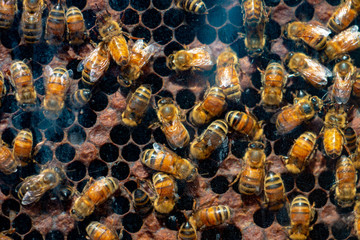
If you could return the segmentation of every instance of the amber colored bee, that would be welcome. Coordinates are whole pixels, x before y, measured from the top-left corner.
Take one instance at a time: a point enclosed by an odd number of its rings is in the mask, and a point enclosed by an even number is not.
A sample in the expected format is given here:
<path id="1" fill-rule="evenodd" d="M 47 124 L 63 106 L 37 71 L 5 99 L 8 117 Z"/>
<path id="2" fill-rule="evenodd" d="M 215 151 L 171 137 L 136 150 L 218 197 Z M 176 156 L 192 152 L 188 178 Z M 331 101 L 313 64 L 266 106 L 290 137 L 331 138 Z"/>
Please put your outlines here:
<path id="1" fill-rule="evenodd" d="M 0 148 L 0 171 L 7 175 L 11 174 L 17 171 L 17 166 L 18 168 L 19 163 L 11 151 L 7 146 L 3 145 L 1 145 Z"/>
<path id="2" fill-rule="evenodd" d="M 305 121 L 309 120 L 314 117 L 317 112 L 321 109 L 323 105 L 323 101 L 316 96 L 312 96 L 305 94 L 304 96 L 294 97 L 294 104 L 283 107 L 276 119 L 276 126 L 278 133 L 283 134 L 287 133 L 291 131 L 297 127 Z"/>
<path id="3" fill-rule="evenodd" d="M 197 175 L 197 169 L 191 161 L 182 158 L 164 146 L 154 142 L 153 147 L 155 149 L 148 149 L 142 152 L 140 158 L 142 163 L 148 167 L 158 171 L 160 171 L 171 174 L 178 179 L 184 179 L 187 181 L 193 181 Z"/>
<path id="4" fill-rule="evenodd" d="M 68 32 L 67 38 L 70 44 L 73 45 L 81 45 L 86 37 L 85 32 L 86 31 L 85 22 L 82 14 L 79 8 L 73 6 L 66 10 L 66 14 L 67 34 Z"/>
<path id="5" fill-rule="evenodd" d="M 276 211 L 282 208 L 283 207 L 286 200 L 284 184 L 282 179 L 280 175 L 270 171 L 266 177 L 265 178 L 264 183 L 264 187 L 265 201 L 267 205 L 267 208 L 271 211 Z"/>
<path id="6" fill-rule="evenodd" d="M 25 0 L 23 1 L 23 5 L 24 11 L 26 11 L 32 13 L 38 12 L 43 10 L 45 8 L 45 4 L 43 0 Z"/>
<path id="7" fill-rule="evenodd" d="M 351 127 L 346 127 L 343 132 L 344 134 L 346 145 L 348 149 L 351 153 L 353 153 L 357 147 L 357 135 L 353 128 Z"/>
<path id="8" fill-rule="evenodd" d="M 359 27 L 356 25 L 354 25 L 336 35 L 330 40 L 328 42 L 324 51 L 325 54 L 327 58 L 327 60 L 332 60 L 341 55 L 347 53 L 356 49 L 360 47 L 360 32 L 358 31 Z"/>
<path id="9" fill-rule="evenodd" d="M 32 154 L 33 142 L 33 136 L 31 131 L 27 129 L 20 131 L 15 138 L 13 142 L 13 153 L 14 157 L 18 160 L 20 160 L 23 165 L 27 165 L 30 160 Z"/>
<path id="10" fill-rule="evenodd" d="M 354 96 L 359 98 L 360 96 L 360 72 L 358 69 L 355 73 L 355 77 L 354 77 L 355 79 L 353 84 L 352 93 Z"/>
<path id="11" fill-rule="evenodd" d="M 231 111 L 226 114 L 225 119 L 229 126 L 231 127 L 236 131 L 247 136 L 251 139 L 255 141 L 261 139 L 263 135 L 262 122 L 262 121 L 258 122 L 255 116 L 253 116 L 247 109 L 247 113 L 242 112 L 238 111 Z"/>
<path id="12" fill-rule="evenodd" d="M 151 200 L 147 193 L 141 189 L 137 188 L 139 189 L 135 189 L 132 194 L 132 201 L 135 211 L 141 215 L 147 215 L 153 209 L 153 205 Z"/>
<path id="13" fill-rule="evenodd" d="M 214 64 L 212 53 L 211 49 L 206 45 L 191 49 L 186 48 L 185 50 L 180 50 L 169 55 L 166 60 L 168 68 L 179 71 L 185 71 L 190 69 L 193 70 L 211 70 Z"/>
<path id="14" fill-rule="evenodd" d="M 102 39 L 107 45 L 108 50 L 111 56 L 118 65 L 123 66 L 128 64 L 130 58 L 130 54 L 128 44 L 124 36 L 124 34 L 121 28 L 117 22 L 111 19 L 111 15 L 107 13 L 101 13 L 99 19 L 102 21 L 99 21 L 99 33 Z"/>
<path id="15" fill-rule="evenodd" d="M 327 78 L 332 76 L 332 72 L 329 69 L 322 65 L 316 60 L 311 58 L 303 53 L 297 53 L 291 52 L 286 55 L 284 62 L 288 65 L 289 69 L 297 74 L 301 75 L 306 81 L 312 85 L 317 88 L 323 88 L 327 86 L 328 80 Z"/>
<path id="16" fill-rule="evenodd" d="M 354 208 L 354 216 L 355 214 L 354 226 L 355 232 L 357 237 L 359 238 L 360 234 L 360 201 L 356 201 Z"/>
<path id="17" fill-rule="evenodd" d="M 0 101 L 1 99 L 1 98 L 5 96 L 7 91 L 5 84 L 4 77 L 3 73 L 0 70 Z M 0 107 L 1 105 L 1 100 L 0 102 Z"/>
<path id="18" fill-rule="evenodd" d="M 88 89 L 78 89 L 80 90 L 76 90 L 70 97 L 72 105 L 76 108 L 80 108 L 87 104 L 90 99 L 92 95 L 90 90 Z"/>
<path id="19" fill-rule="evenodd" d="M 356 194 L 356 185 L 357 177 L 356 170 L 353 163 L 351 159 L 343 155 L 337 162 L 336 167 L 336 171 L 335 178 L 336 176 L 335 193 L 335 200 L 337 201 L 338 205 L 344 208 L 352 206 L 354 202 Z"/>
<path id="20" fill-rule="evenodd" d="M 42 35 L 42 12 L 38 12 L 32 13 L 25 11 L 23 11 L 21 21 L 21 27 L 24 37 L 25 42 L 30 44 L 34 44 L 39 42 Z"/>
<path id="21" fill-rule="evenodd" d="M 82 192 L 81 196 L 75 200 L 75 202 L 70 211 L 71 216 L 75 218 L 76 221 L 82 221 L 94 211 L 95 207 L 105 202 L 112 195 L 118 190 L 119 186 L 119 182 L 116 178 L 110 177 L 101 177 L 94 182 L 91 178 Z"/>
<path id="22" fill-rule="evenodd" d="M 258 25 L 261 21 L 264 15 L 266 15 L 265 7 L 263 1 L 261 0 L 244 0 L 243 3 L 243 8 L 244 14 L 243 19 L 244 17 L 244 23 L 246 23 L 248 25 L 254 26 Z"/>
<path id="23" fill-rule="evenodd" d="M 89 86 L 92 86 L 103 76 L 110 65 L 110 54 L 107 50 L 106 46 L 104 42 L 100 42 L 96 48 L 91 52 L 90 52 L 88 56 L 80 62 L 77 68 L 78 72 L 82 71 L 82 77 L 81 79 L 83 83 Z"/>
<path id="24" fill-rule="evenodd" d="M 344 54 L 335 65 L 333 69 L 334 75 L 334 83 L 332 89 L 332 95 L 333 101 L 337 103 L 338 104 L 346 104 L 348 101 L 350 97 L 352 88 L 354 81 L 354 76 L 356 69 L 356 68 L 353 64 L 349 56 L 345 55 Z"/>
<path id="25" fill-rule="evenodd" d="M 177 198 L 178 200 L 177 193 L 177 185 L 174 179 L 170 176 L 166 174 L 160 172 L 155 174 L 152 178 L 153 186 L 157 194 L 157 196 L 154 201 L 154 208 L 157 212 L 162 213 L 167 213 L 171 212 L 174 208 Z"/>
<path id="26" fill-rule="evenodd" d="M 157 104 L 157 116 L 159 121 L 161 125 L 161 129 L 165 135 L 167 140 L 170 147 L 174 149 L 178 148 L 182 148 L 188 145 L 190 140 L 190 136 L 188 131 L 185 127 L 182 122 L 183 122 L 185 117 L 181 112 L 178 106 L 174 102 L 171 98 L 161 98 Z"/>
<path id="27" fill-rule="evenodd" d="M 52 69 L 47 65 L 46 70 L 49 74 L 46 80 L 45 85 L 45 96 L 42 104 L 44 115 L 47 118 L 54 120 L 58 118 L 61 113 L 63 109 L 67 91 L 70 85 L 71 81 L 70 77 L 72 76 L 72 70 L 67 70 L 61 67 L 54 68 L 56 69 Z"/>
<path id="28" fill-rule="evenodd" d="M 183 9 L 188 12 L 196 14 L 205 14 L 207 13 L 207 9 L 205 3 L 201 0 L 176 0 L 176 6 Z"/>
<path id="29" fill-rule="evenodd" d="M 333 159 L 334 159 L 340 156 L 342 152 L 345 143 L 345 139 L 343 129 L 346 127 L 347 121 L 346 122 L 347 115 L 343 108 L 337 109 L 334 107 L 327 112 L 325 116 L 323 132 L 323 142 L 324 148 L 326 155 Z"/>
<path id="30" fill-rule="evenodd" d="M 17 6 L 17 1 L 15 0 L 1 0 L 0 3 L 0 29 L 7 29 L 11 28 L 12 24 L 13 24 L 15 15 L 18 9 Z"/>
<path id="31" fill-rule="evenodd" d="M 53 45 L 57 45 L 61 44 L 64 40 L 65 29 L 66 25 L 65 12 L 60 0 L 58 0 L 57 4 L 53 6 L 49 13 L 46 24 L 45 36 L 45 40 L 46 38 L 48 44 Z"/>
<path id="32" fill-rule="evenodd" d="M 15 97 L 17 101 L 20 106 L 27 110 L 32 110 L 36 103 L 36 92 L 34 86 L 34 82 L 31 70 L 29 68 L 24 62 L 20 61 L 16 61 L 12 63 L 10 70 L 10 80 L 16 91 Z"/>
<path id="33" fill-rule="evenodd" d="M 126 125 L 132 127 L 134 127 L 141 123 L 142 119 L 145 114 L 150 102 L 152 92 L 151 87 L 150 85 L 141 85 L 131 96 L 126 106 L 125 110 L 122 114 L 122 122 Z"/>
<path id="34" fill-rule="evenodd" d="M 226 99 L 226 97 L 222 89 L 218 87 L 213 87 L 209 89 L 208 89 L 205 94 L 204 100 L 196 105 L 194 107 L 190 113 L 189 118 L 190 122 L 194 125 L 203 125 L 210 122 L 213 118 L 218 117 L 223 113 L 227 106 Z"/>
<path id="35" fill-rule="evenodd" d="M 217 67 L 215 81 L 216 85 L 222 89 L 229 100 L 239 102 L 241 98 L 242 89 L 241 89 L 238 71 L 238 59 L 235 53 L 229 48 L 220 54 L 217 60 Z"/>
<path id="36" fill-rule="evenodd" d="M 0 240 L 12 240 L 14 239 L 5 235 L 7 234 L 11 234 L 15 232 L 15 229 L 10 229 L 8 230 L 7 230 L 0 232 Z"/>
<path id="37" fill-rule="evenodd" d="M 18 196 L 21 201 L 22 205 L 28 205 L 33 203 L 39 201 L 42 196 L 48 191 L 58 186 L 65 177 L 65 174 L 62 169 L 57 167 L 53 168 L 48 168 L 43 170 L 37 175 L 33 175 L 26 178 L 19 185 L 18 192 Z"/>
<path id="38" fill-rule="evenodd" d="M 178 232 L 178 236 L 177 239 L 180 240 L 196 240 L 198 239 L 197 234 L 197 232 L 195 228 L 188 222 L 182 224 Z"/>
<path id="39" fill-rule="evenodd" d="M 279 63 L 275 62 L 271 62 L 267 67 L 263 74 L 261 79 L 262 83 L 261 92 L 261 104 L 265 104 L 265 107 L 271 108 L 275 108 L 279 106 L 283 99 L 283 93 L 287 80 L 287 78 L 284 67 Z"/>
<path id="40" fill-rule="evenodd" d="M 152 56 L 160 50 L 160 49 L 157 45 L 153 44 L 148 45 L 144 42 L 145 41 L 141 39 L 136 41 L 131 50 L 130 58 L 128 63 L 126 66 L 122 67 L 122 78 L 118 78 L 119 83 L 124 87 L 128 87 L 133 84 L 133 82 L 139 78 L 142 73 L 142 69 L 148 62 Z"/>
<path id="41" fill-rule="evenodd" d="M 314 152 L 315 152 L 316 142 L 317 137 L 316 136 L 313 132 L 308 131 L 300 135 L 295 141 L 288 153 L 288 156 L 283 156 L 282 158 L 288 171 L 294 174 L 298 174 L 303 171 L 305 167 L 313 156 Z"/>
<path id="42" fill-rule="evenodd" d="M 119 237 L 117 233 L 111 230 L 106 226 L 98 222 L 94 221 L 93 221 L 86 227 L 86 231 L 90 239 L 91 240 L 117 240 L 122 238 L 122 233 Z"/>
<path id="43" fill-rule="evenodd" d="M 310 206 L 310 204 L 308 200 L 305 196 L 301 195 L 300 195 L 296 197 L 295 197 L 291 203 L 290 210 L 290 218 L 291 226 L 289 230 L 289 235 L 290 239 L 295 240 L 304 240 L 308 239 L 308 238 L 310 227 L 311 220 L 314 218 L 315 213 L 314 209 Z"/>
<path id="44" fill-rule="evenodd" d="M 223 120 L 216 120 L 211 123 L 203 133 L 197 138 L 192 141 L 190 145 L 190 158 L 199 160 L 203 160 L 209 158 L 213 151 L 219 147 L 223 143 L 227 136 L 228 130 L 227 123 Z"/>
<path id="45" fill-rule="evenodd" d="M 327 25 L 334 33 L 338 33 L 342 31 L 347 28 L 350 24 L 358 15 L 360 9 L 358 8 L 354 8 L 353 3 L 352 5 L 353 0 L 344 0 L 337 8 L 328 21 Z"/>

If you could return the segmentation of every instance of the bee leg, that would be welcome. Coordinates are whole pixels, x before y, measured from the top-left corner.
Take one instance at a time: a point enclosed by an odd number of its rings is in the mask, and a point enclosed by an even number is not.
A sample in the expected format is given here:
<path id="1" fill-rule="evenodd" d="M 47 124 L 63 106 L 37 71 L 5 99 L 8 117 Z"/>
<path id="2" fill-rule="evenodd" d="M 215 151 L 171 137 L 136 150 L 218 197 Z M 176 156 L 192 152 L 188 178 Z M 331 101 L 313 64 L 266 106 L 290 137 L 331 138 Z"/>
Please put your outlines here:
<path id="1" fill-rule="evenodd" d="M 157 121 L 155 122 L 151 124 L 150 124 L 148 128 L 153 129 L 157 128 L 161 126 L 160 122 Z"/>
<path id="2" fill-rule="evenodd" d="M 230 187 L 236 183 L 240 178 L 241 174 L 241 171 L 237 176 L 233 181 L 234 182 L 231 182 L 228 186 Z"/>

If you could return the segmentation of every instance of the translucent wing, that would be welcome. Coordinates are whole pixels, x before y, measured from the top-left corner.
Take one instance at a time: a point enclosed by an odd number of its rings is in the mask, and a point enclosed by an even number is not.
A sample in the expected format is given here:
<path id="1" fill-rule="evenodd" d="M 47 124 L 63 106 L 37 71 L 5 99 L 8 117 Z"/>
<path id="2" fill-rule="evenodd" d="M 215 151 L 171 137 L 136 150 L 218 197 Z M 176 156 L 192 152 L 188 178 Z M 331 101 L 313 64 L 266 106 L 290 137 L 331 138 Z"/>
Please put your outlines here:
<path id="1" fill-rule="evenodd" d="M 104 72 L 106 71 L 110 64 L 110 53 L 104 49 L 103 50 L 103 45 L 99 45 L 89 56 L 91 60 L 90 69 L 90 74 L 89 74 L 91 83 L 92 82 L 96 82 L 99 78 L 103 76 Z M 104 54 L 106 55 L 104 57 L 103 53 Z"/>
<path id="2" fill-rule="evenodd" d="M 165 151 L 165 147 L 162 145 L 157 143 L 153 143 L 153 147 L 155 151 L 155 152 L 159 153 L 160 152 L 164 152 Z"/>
<path id="3" fill-rule="evenodd" d="M 152 56 L 160 50 L 160 47 L 155 44 L 152 44 L 148 45 L 141 39 L 136 41 L 132 49 L 132 57 L 137 57 L 141 56 L 141 60 L 135 61 L 139 63 L 139 68 L 142 68 L 148 61 Z"/>
<path id="4" fill-rule="evenodd" d="M 344 52 L 350 51 L 359 46 L 360 36 L 359 27 L 356 25 L 352 26 L 347 29 L 336 35 L 329 43 L 334 42 L 341 47 L 343 53 Z"/>
<path id="5" fill-rule="evenodd" d="M 54 72 L 52 68 L 53 67 L 51 67 L 48 65 L 46 65 L 44 73 L 45 77 L 48 78 L 54 74 Z"/>
<path id="6" fill-rule="evenodd" d="M 212 52 L 210 48 L 210 47 L 206 46 L 206 45 L 201 47 L 195 48 L 188 50 L 188 52 L 194 54 L 192 65 L 195 66 L 206 68 L 215 64 L 212 56 Z"/>
<path id="7" fill-rule="evenodd" d="M 303 60 L 307 63 L 307 67 L 301 70 L 299 70 L 302 75 L 307 79 L 310 81 L 315 81 L 317 85 L 325 86 L 328 82 L 327 78 L 332 76 L 332 72 L 326 67 L 319 63 L 317 60 L 307 57 Z"/>
<path id="8" fill-rule="evenodd" d="M 44 194 L 49 188 L 48 185 L 43 184 L 39 184 L 39 181 L 42 181 L 42 175 L 37 175 L 35 176 L 31 176 L 25 179 L 21 186 L 22 189 L 29 189 L 24 195 L 22 199 L 22 204 L 24 205 L 28 205 L 38 201 Z M 36 187 L 32 186 L 36 185 Z"/>
<path id="9" fill-rule="evenodd" d="M 326 27 L 323 26 L 319 24 L 313 23 L 309 23 L 307 24 L 312 30 L 312 31 L 319 35 L 327 37 L 328 36 L 331 34 L 331 30 Z"/>

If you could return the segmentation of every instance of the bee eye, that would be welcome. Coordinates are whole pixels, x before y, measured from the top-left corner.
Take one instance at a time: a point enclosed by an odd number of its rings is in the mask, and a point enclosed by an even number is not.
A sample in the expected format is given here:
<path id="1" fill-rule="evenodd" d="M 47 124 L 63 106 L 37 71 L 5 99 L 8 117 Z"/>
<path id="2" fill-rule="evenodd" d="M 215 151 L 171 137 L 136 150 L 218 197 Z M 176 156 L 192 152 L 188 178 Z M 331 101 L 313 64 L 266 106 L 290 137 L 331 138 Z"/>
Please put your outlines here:
<path id="1" fill-rule="evenodd" d="M 256 148 L 256 144 L 255 143 L 251 143 L 253 144 L 250 144 L 250 148 Z"/>
<path id="2" fill-rule="evenodd" d="M 263 144 L 259 144 L 259 148 L 262 149 L 264 149 L 264 145 Z"/>
<path id="3" fill-rule="evenodd" d="M 317 99 L 314 97 L 312 98 L 311 99 L 312 104 L 313 103 L 317 103 Z"/>

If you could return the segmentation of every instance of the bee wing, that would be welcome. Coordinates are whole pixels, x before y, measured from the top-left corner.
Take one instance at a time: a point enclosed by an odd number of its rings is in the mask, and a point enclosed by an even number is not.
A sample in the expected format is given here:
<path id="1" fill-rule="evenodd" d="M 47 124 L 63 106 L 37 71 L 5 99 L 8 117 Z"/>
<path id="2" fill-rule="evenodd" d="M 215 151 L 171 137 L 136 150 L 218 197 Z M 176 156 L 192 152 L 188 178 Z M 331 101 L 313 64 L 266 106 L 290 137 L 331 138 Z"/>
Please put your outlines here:
<path id="1" fill-rule="evenodd" d="M 102 59 L 105 57 L 101 56 L 99 58 L 98 50 L 99 52 L 100 50 L 99 46 L 98 48 L 94 50 L 95 51 L 91 54 L 90 55 L 93 60 L 90 69 L 90 74 L 89 74 L 91 83 L 92 82 L 95 82 L 102 76 L 109 66 L 110 64 L 110 54 L 107 50 L 106 52 L 107 56 L 106 55 L 106 59 Z M 96 53 L 95 50 L 96 50 L 97 50 Z"/>
<path id="2" fill-rule="evenodd" d="M 153 147 L 155 151 L 155 152 L 160 153 L 158 152 L 163 152 L 165 149 L 166 148 L 162 145 L 157 143 L 153 143 Z"/>
<path id="3" fill-rule="evenodd" d="M 44 73 L 45 77 L 48 78 L 54 74 L 53 68 L 48 65 L 46 65 Z"/>
<path id="4" fill-rule="evenodd" d="M 132 49 L 132 54 L 139 54 L 142 56 L 142 60 L 140 65 L 139 68 L 142 68 L 149 60 L 153 55 L 159 51 L 160 51 L 160 47 L 155 44 L 152 44 L 148 45 L 141 39 L 136 42 L 135 43 Z"/>
<path id="5" fill-rule="evenodd" d="M 214 60 L 212 56 L 212 52 L 209 46 L 205 45 L 200 47 L 188 50 L 188 52 L 197 55 L 199 55 L 199 57 L 195 58 L 196 63 L 193 64 L 195 65 L 201 66 L 206 65 L 215 65 Z M 210 56 L 209 57 L 205 57 L 206 55 Z M 204 57 L 200 57 L 203 56 L 205 56 Z"/>
<path id="6" fill-rule="evenodd" d="M 82 72 L 82 70 L 83 70 L 85 65 L 89 58 L 89 56 L 86 57 L 82 60 L 81 60 L 77 66 L 77 70 L 78 72 Z"/>
<path id="7" fill-rule="evenodd" d="M 300 70 L 300 73 L 304 75 L 306 78 L 311 79 L 314 77 L 314 73 L 315 75 L 321 78 L 321 82 L 316 83 L 319 85 L 326 86 L 328 82 L 327 78 L 332 76 L 332 72 L 326 67 L 321 64 L 316 60 L 310 58 L 306 58 L 303 60 L 305 60 L 307 64 L 307 68 L 303 69 L 305 70 Z"/>
<path id="8" fill-rule="evenodd" d="M 47 185 L 43 184 L 42 183 L 41 187 L 32 190 L 26 191 L 22 199 L 22 204 L 24 205 L 28 205 L 37 201 L 42 197 L 45 192 L 49 189 Z M 25 179 L 21 186 L 21 188 L 26 188 L 24 189 L 30 188 L 31 190 L 31 186 L 35 185 L 41 186 L 37 183 L 40 181 L 42 181 L 42 175 L 34 175 L 36 176 L 31 176 Z"/>
<path id="9" fill-rule="evenodd" d="M 331 34 L 331 30 L 324 26 L 323 26 L 319 23 L 320 24 L 312 23 L 308 23 L 308 26 L 312 28 L 312 31 L 319 35 L 327 37 L 328 36 Z"/>
<path id="10" fill-rule="evenodd" d="M 354 25 L 336 35 L 330 42 L 334 42 L 341 43 L 342 48 L 346 50 L 349 49 L 353 50 L 358 44 L 359 42 L 360 36 L 359 27 L 356 25 Z"/>

